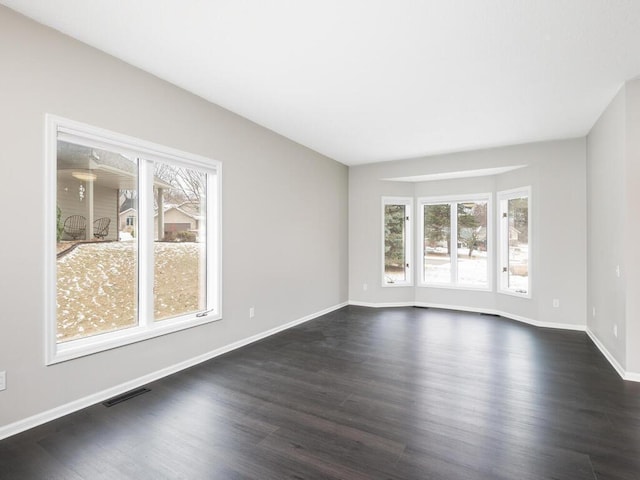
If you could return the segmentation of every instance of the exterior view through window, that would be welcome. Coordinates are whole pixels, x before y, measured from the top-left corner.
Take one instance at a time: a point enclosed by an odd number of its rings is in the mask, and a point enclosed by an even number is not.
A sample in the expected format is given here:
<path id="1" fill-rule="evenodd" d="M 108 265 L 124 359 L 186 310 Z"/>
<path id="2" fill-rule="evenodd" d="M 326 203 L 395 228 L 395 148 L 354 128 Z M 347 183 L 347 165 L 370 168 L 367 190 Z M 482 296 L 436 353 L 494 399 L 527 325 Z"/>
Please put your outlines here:
<path id="1" fill-rule="evenodd" d="M 384 264 L 383 285 L 406 285 L 412 283 L 410 265 L 411 243 L 411 231 L 410 226 L 411 204 L 410 200 L 385 198 L 383 201 L 384 217 L 383 234 Z"/>
<path id="2" fill-rule="evenodd" d="M 154 208 L 154 236 L 156 240 L 154 247 L 154 318 L 159 321 L 179 315 L 206 309 L 206 250 L 204 240 L 206 236 L 206 174 L 190 168 L 175 166 L 160 162 L 155 164 L 154 178 L 165 179 L 168 188 L 158 184 L 154 186 L 154 197 L 156 201 Z"/>
<path id="3" fill-rule="evenodd" d="M 423 264 L 422 285 L 461 286 L 471 288 L 489 289 L 488 232 L 489 195 L 481 198 L 460 201 L 421 199 L 422 211 Z"/>
<path id="4" fill-rule="evenodd" d="M 530 200 L 530 188 L 499 193 L 501 224 L 500 228 L 501 242 L 501 275 L 500 288 L 504 292 L 530 296 L 530 224 L 529 220 Z"/>
<path id="5" fill-rule="evenodd" d="M 138 172 L 137 159 L 106 150 L 57 141 L 57 201 L 56 205 L 57 285 L 57 342 L 63 342 L 138 325 L 137 281 L 138 247 L 135 228 L 118 224 L 123 208 L 137 211 L 137 198 Z"/>
<path id="6" fill-rule="evenodd" d="M 50 180 L 51 190 L 55 192 L 55 218 L 50 227 L 55 237 L 55 311 L 47 322 L 50 335 L 48 361 L 70 358 L 166 333 L 220 318 L 219 293 L 219 228 L 218 224 L 220 163 L 180 152 L 60 119 L 51 118 L 48 127 L 51 140 L 49 156 L 55 151 L 55 178 Z"/>

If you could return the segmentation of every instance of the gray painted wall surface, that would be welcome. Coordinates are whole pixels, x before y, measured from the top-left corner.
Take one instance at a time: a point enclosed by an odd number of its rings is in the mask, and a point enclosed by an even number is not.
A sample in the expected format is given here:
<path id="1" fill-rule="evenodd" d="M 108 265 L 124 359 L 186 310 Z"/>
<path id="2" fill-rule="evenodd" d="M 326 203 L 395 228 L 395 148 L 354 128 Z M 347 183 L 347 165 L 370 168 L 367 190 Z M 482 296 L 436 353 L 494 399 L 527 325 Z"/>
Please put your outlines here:
<path id="1" fill-rule="evenodd" d="M 589 306 L 588 326 L 591 330 L 626 371 L 633 374 L 640 372 L 640 279 L 640 250 L 639 246 L 640 232 L 639 210 L 640 197 L 640 79 L 627 83 L 623 86 L 596 123 L 587 137 L 588 153 L 588 201 L 589 221 L 588 284 Z M 620 266 L 620 277 L 616 272 L 616 266 Z M 595 306 L 596 316 L 591 314 Z M 613 332 L 617 326 L 617 337 Z"/>
<path id="2" fill-rule="evenodd" d="M 349 300 L 370 303 L 420 302 L 442 305 L 495 310 L 537 321 L 561 324 L 585 325 L 586 283 L 586 155 L 584 138 L 516 146 L 352 167 L 349 174 L 349 197 L 350 205 Z M 406 195 L 415 197 L 493 192 L 494 218 L 496 207 L 495 192 L 532 185 L 533 297 L 527 299 L 496 293 L 494 276 L 494 290 L 490 292 L 420 287 L 381 287 L 381 263 L 382 253 L 380 200 L 382 196 Z M 499 175 L 415 183 L 387 181 L 380 179 L 457 171 L 499 167 L 510 165 L 527 165 L 527 167 Z M 560 299 L 560 308 L 552 308 L 553 298 Z"/>
<path id="3" fill-rule="evenodd" d="M 0 77 L 0 129 L 3 149 L 0 170 L 2 203 L 13 211 L 19 205 L 21 214 L 14 228 L 5 228 L 1 237 L 0 314 L 0 370 L 7 370 L 7 390 L 0 392 L 0 427 L 173 365 L 237 341 L 347 301 L 347 206 L 348 168 L 107 55 L 0 7 L 0 55 L 3 73 Z M 223 320 L 214 323 L 48 367 L 44 366 L 43 219 L 45 215 L 43 165 L 44 116 L 46 112 L 223 161 Z M 255 306 L 255 319 L 248 319 L 248 308 Z"/>
<path id="4" fill-rule="evenodd" d="M 587 137 L 588 219 L 588 326 L 613 356 L 626 368 L 626 346 L 623 340 L 626 336 L 626 290 L 624 276 L 618 278 L 615 271 L 618 264 L 624 269 L 625 205 L 625 122 L 626 99 L 625 88 L 622 88 L 598 120 Z M 618 338 L 613 335 L 613 327 L 616 323 L 618 328 Z M 593 307 L 597 313 L 593 317 Z"/>
<path id="5" fill-rule="evenodd" d="M 627 315 L 626 336 L 627 370 L 631 372 L 640 373 L 640 230 L 640 79 L 626 83 L 626 95 L 627 99 L 626 112 L 626 161 L 627 171 L 625 177 L 627 197 L 626 219 L 627 235 L 625 270 L 627 293 L 626 311 Z"/>

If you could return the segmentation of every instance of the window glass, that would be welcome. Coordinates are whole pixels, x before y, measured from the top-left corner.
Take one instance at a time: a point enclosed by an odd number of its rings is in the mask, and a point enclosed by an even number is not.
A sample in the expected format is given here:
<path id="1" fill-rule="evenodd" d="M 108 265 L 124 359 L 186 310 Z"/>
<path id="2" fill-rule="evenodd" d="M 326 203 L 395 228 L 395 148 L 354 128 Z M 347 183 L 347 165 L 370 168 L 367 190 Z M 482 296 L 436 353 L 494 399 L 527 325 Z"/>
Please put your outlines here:
<path id="1" fill-rule="evenodd" d="M 423 279 L 425 283 L 431 283 L 446 284 L 452 282 L 452 270 L 451 255 L 452 251 L 451 234 L 451 204 L 445 203 L 443 204 L 428 204 L 423 206 L 424 244 L 424 270 Z"/>
<path id="2" fill-rule="evenodd" d="M 207 231 L 206 216 L 207 174 L 192 168 L 181 167 L 158 162 L 155 166 L 154 204 L 154 316 L 156 320 L 162 320 L 189 313 L 206 309 L 206 239 Z"/>
<path id="3" fill-rule="evenodd" d="M 119 215 L 123 208 L 136 208 L 138 171 L 136 159 L 111 151 L 88 147 L 58 140 L 57 148 L 56 244 L 57 312 L 56 340 L 62 342 L 128 328 L 137 325 L 137 244 L 134 232 L 125 239 L 118 238 Z"/>
<path id="4" fill-rule="evenodd" d="M 507 288 L 519 293 L 528 293 L 529 279 L 529 240 L 528 197 L 520 197 L 508 199 L 508 272 Z"/>
<path id="5" fill-rule="evenodd" d="M 422 222 L 423 260 L 422 285 L 429 286 L 462 287 L 472 289 L 486 289 L 490 288 L 489 264 L 490 194 L 483 194 L 459 199 L 448 199 L 428 198 L 420 199 L 422 207 Z"/>
<path id="6" fill-rule="evenodd" d="M 458 263 L 457 276 L 457 281 L 459 285 L 487 286 L 488 273 L 487 250 L 487 201 L 475 201 L 473 202 L 462 202 L 457 204 L 457 259 Z"/>
<path id="7" fill-rule="evenodd" d="M 406 221 L 408 216 L 407 205 L 393 205 L 391 204 L 384 207 L 384 225 L 385 237 L 384 248 L 385 254 L 384 269 L 385 283 L 391 284 L 409 281 L 407 269 L 408 265 L 407 255 L 408 245 L 408 235 Z"/>
<path id="8" fill-rule="evenodd" d="M 531 293 L 530 205 L 530 187 L 525 187 L 520 189 L 505 191 L 498 194 L 500 210 L 500 260 L 498 268 L 500 277 L 499 288 L 501 292 L 529 297 Z"/>

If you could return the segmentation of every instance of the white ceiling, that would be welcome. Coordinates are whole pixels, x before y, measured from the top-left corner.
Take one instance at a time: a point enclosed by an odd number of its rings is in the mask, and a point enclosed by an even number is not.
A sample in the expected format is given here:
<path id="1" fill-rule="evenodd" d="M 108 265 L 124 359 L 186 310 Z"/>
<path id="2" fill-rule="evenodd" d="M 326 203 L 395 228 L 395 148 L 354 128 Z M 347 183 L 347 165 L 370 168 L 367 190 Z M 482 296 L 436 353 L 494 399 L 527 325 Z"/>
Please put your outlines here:
<path id="1" fill-rule="evenodd" d="M 624 81 L 640 75 L 640 0 L 122 0 L 0 0 L 2 4 L 145 70 L 347 165 L 415 157 L 424 155 L 585 135 Z"/>

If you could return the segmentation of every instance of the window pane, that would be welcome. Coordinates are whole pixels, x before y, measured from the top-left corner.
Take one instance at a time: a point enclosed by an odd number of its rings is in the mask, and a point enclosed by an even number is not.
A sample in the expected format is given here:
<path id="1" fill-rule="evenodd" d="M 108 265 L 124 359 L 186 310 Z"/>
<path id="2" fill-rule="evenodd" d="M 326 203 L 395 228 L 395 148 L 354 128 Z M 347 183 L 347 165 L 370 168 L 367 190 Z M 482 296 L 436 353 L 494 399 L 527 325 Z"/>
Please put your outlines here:
<path id="1" fill-rule="evenodd" d="M 407 235 L 406 227 L 407 205 L 385 205 L 385 215 L 384 219 L 385 225 L 385 283 L 391 284 L 399 282 L 405 282 L 408 280 L 406 267 L 407 263 L 406 255 Z"/>
<path id="2" fill-rule="evenodd" d="M 458 284 L 476 286 L 486 286 L 488 282 L 487 247 L 487 201 L 482 201 L 474 202 L 458 203 L 457 210 L 457 220 L 458 248 L 457 252 L 458 272 Z"/>
<path id="3" fill-rule="evenodd" d="M 206 288 L 206 182 L 207 174 L 190 168 L 176 166 L 163 163 L 155 163 L 154 192 L 155 209 L 154 220 L 154 316 L 157 321 L 207 309 Z"/>
<path id="4" fill-rule="evenodd" d="M 66 142 L 57 141 L 57 217 L 56 228 L 57 250 L 57 343 L 131 327 L 137 325 L 137 245 L 134 228 L 118 232 L 126 223 L 125 219 L 137 211 L 137 161 L 120 154 Z"/>
<path id="5" fill-rule="evenodd" d="M 451 204 L 435 204 L 433 205 L 424 205 L 424 281 L 427 283 L 451 283 Z"/>
<path id="6" fill-rule="evenodd" d="M 528 293 L 528 217 L 528 197 L 521 197 L 508 200 L 508 279 L 508 289 L 521 293 Z"/>

